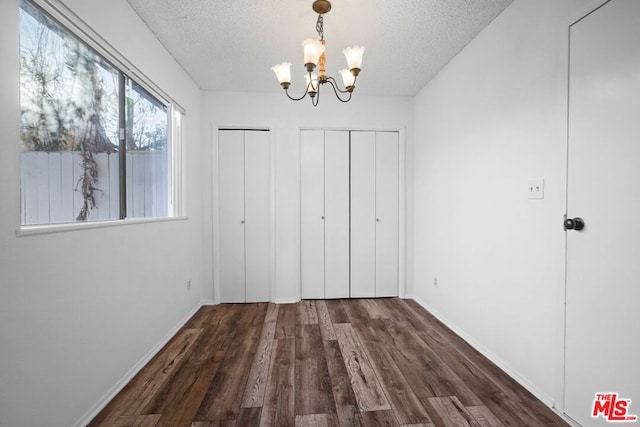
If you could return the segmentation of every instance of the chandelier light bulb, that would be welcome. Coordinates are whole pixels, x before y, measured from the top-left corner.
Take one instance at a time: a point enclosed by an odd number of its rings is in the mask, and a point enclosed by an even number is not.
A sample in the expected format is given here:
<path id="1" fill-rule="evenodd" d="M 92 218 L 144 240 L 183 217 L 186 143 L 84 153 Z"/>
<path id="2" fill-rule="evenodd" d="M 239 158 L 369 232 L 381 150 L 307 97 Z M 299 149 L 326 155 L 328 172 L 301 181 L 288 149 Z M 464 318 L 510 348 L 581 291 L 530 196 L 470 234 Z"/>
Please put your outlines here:
<path id="1" fill-rule="evenodd" d="M 318 40 L 312 39 L 305 39 L 302 43 L 304 50 L 304 62 L 305 66 L 309 72 L 313 70 L 318 64 L 320 57 L 325 50 L 325 46 Z"/>
<path id="2" fill-rule="evenodd" d="M 284 63 L 277 64 L 272 67 L 271 68 L 275 73 L 278 80 L 281 85 L 285 84 L 289 85 L 291 81 L 291 75 L 290 71 L 291 63 L 287 62 L 282 62 Z"/>
<path id="3" fill-rule="evenodd" d="M 363 54 L 366 49 L 362 46 L 354 46 L 346 48 L 343 52 L 347 60 L 348 68 L 353 75 L 357 76 L 361 68 Z"/>
<path id="4" fill-rule="evenodd" d="M 352 91 L 355 83 L 355 77 L 349 70 L 345 69 L 342 69 L 339 71 L 342 77 L 344 86 L 348 91 Z"/>

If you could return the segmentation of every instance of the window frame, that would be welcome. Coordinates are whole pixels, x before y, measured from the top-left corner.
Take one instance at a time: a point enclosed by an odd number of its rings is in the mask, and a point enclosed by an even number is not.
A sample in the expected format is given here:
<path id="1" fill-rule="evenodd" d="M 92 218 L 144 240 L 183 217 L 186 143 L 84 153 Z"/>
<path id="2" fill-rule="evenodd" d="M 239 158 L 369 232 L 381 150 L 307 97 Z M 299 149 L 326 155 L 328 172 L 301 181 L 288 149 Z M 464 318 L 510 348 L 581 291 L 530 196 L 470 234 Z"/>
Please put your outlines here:
<path id="1" fill-rule="evenodd" d="M 120 200 L 120 218 L 84 221 L 78 221 L 58 223 L 26 224 L 21 223 L 16 233 L 19 236 L 81 229 L 106 227 L 127 224 L 158 222 L 186 219 L 183 192 L 183 147 L 186 110 L 158 86 L 112 45 L 94 30 L 72 10 L 60 2 L 49 0 L 20 0 L 20 9 L 23 2 L 41 11 L 58 25 L 92 50 L 119 73 L 120 96 L 119 107 L 122 108 L 126 95 L 123 90 L 127 80 L 140 87 L 167 108 L 167 155 L 170 156 L 167 166 L 168 170 L 167 216 L 149 217 L 127 217 L 126 194 L 126 166 L 120 168 L 119 196 Z M 124 111 L 120 111 L 119 138 L 120 164 L 126 163 L 127 152 L 125 135 Z"/>

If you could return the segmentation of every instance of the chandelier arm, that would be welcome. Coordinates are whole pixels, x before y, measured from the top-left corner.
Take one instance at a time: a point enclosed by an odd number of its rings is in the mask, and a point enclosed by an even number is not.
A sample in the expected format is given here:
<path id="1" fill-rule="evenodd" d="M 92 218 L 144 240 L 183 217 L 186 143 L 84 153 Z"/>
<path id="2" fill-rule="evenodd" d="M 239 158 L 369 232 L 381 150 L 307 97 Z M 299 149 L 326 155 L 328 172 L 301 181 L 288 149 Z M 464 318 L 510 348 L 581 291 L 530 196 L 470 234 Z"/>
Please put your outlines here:
<path id="1" fill-rule="evenodd" d="M 352 92 L 338 90 L 335 85 L 331 80 L 327 79 L 327 80 L 331 85 L 333 89 L 336 96 L 341 102 L 346 103 L 350 101 L 352 94 Z M 346 93 L 350 94 L 346 97 L 348 98 L 344 99 L 340 96 L 339 92 Z"/>
<path id="2" fill-rule="evenodd" d="M 299 98 L 295 98 L 290 95 L 289 94 L 287 89 L 285 89 L 285 92 L 288 98 L 294 101 L 299 101 L 305 98 L 308 92 L 308 86 L 307 89 L 303 95 Z"/>
<path id="3" fill-rule="evenodd" d="M 335 91 L 342 93 L 351 93 L 347 90 L 341 90 L 338 86 L 338 84 L 336 80 L 332 77 L 327 77 L 326 80 L 330 83 L 331 83 L 334 88 L 334 92 Z"/>

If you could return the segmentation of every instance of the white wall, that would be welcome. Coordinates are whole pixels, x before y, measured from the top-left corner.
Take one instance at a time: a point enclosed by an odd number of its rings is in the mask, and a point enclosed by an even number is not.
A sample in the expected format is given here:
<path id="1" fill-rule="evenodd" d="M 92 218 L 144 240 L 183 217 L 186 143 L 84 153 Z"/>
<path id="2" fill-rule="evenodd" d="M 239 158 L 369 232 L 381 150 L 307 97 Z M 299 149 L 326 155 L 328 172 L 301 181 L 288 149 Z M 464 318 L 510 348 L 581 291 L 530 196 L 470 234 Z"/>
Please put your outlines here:
<path id="1" fill-rule="evenodd" d="M 283 93 L 270 94 L 264 93 L 230 93 L 208 92 L 204 94 L 203 111 L 203 121 L 205 128 L 203 153 L 209 160 L 209 166 L 203 175 L 203 182 L 210 188 L 207 203 L 209 210 L 205 215 L 215 219 L 218 210 L 216 197 L 210 197 L 217 184 L 215 149 L 218 127 L 262 127 L 270 129 L 274 147 L 275 169 L 275 252 L 276 260 L 274 301 L 290 301 L 299 299 L 300 276 L 299 219 L 299 134 L 300 128 L 363 129 L 400 130 L 409 142 L 413 133 L 413 100 L 408 97 L 361 97 L 357 91 L 349 104 L 341 104 L 332 94 L 324 92 L 319 106 L 314 108 L 307 99 L 299 102 L 290 101 Z M 211 236 L 212 220 L 203 231 L 203 236 Z M 214 258 L 210 250 L 205 257 L 205 262 Z M 272 83 L 277 86 L 275 75 Z M 364 71 L 361 78 L 367 78 Z"/>
<path id="2" fill-rule="evenodd" d="M 205 298 L 211 298 L 210 286 L 203 287 L 200 137 L 200 92 L 124 1 L 66 0 L 66 4 L 186 109 L 186 192 L 188 220 L 161 222 L 17 237 L 16 232 L 20 223 L 20 187 L 18 14 L 19 0 L 1 0 L 0 5 L 0 90 L 0 143 L 2 150 L 0 157 L 0 288 L 0 426 L 68 426 L 80 421 L 109 390 Z M 187 291 L 186 282 L 192 279 L 192 289 Z"/>
<path id="3" fill-rule="evenodd" d="M 414 296 L 487 354 L 547 403 L 561 406 L 562 310 L 564 282 L 564 234 L 561 223 L 565 205 L 566 165 L 568 25 L 590 9 L 586 1 L 516 0 L 415 97 L 414 244 Z M 527 200 L 528 179 L 545 179 L 544 200 Z"/>

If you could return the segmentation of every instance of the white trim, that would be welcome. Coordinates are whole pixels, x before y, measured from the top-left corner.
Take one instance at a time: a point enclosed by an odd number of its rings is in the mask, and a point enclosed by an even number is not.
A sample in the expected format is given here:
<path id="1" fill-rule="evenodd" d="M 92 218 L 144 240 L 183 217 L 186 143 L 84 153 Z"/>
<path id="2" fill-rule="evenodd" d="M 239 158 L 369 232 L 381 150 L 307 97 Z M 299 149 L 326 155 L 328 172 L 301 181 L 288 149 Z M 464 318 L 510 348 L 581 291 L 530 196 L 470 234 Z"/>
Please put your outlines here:
<path id="1" fill-rule="evenodd" d="M 301 300 L 300 299 L 294 298 L 284 298 L 282 299 L 277 299 L 273 302 L 276 304 L 292 304 L 297 303 Z"/>
<path id="2" fill-rule="evenodd" d="M 276 134 L 274 130 L 268 127 L 269 132 L 270 156 L 270 213 L 271 217 L 270 236 L 271 249 L 269 266 L 270 270 L 270 280 L 269 287 L 270 301 L 275 303 L 276 295 L 276 276 L 277 266 L 276 241 L 277 237 L 276 204 L 276 159 L 277 151 L 275 142 L 276 140 Z"/>
<path id="3" fill-rule="evenodd" d="M 164 217 L 142 218 L 134 218 L 121 220 L 86 222 L 82 222 L 55 224 L 49 224 L 22 226 L 16 230 L 16 236 L 20 237 L 36 235 L 49 234 L 62 232 L 102 228 L 118 226 L 141 224 L 163 222 L 188 220 L 188 216 L 181 216 L 177 217 Z"/>
<path id="4" fill-rule="evenodd" d="M 149 352 L 145 355 L 119 380 L 77 421 L 73 425 L 73 427 L 82 427 L 88 425 L 110 401 L 114 399 L 119 392 L 149 363 L 154 356 L 160 352 L 163 348 L 178 332 L 195 314 L 204 304 L 203 300 L 193 307 L 158 343 L 149 350 Z"/>
<path id="5" fill-rule="evenodd" d="M 406 150 L 405 129 L 403 128 L 398 131 L 399 141 L 399 197 L 398 204 L 399 214 L 398 218 L 399 222 L 398 227 L 399 237 L 398 246 L 398 295 L 402 298 L 406 297 L 406 236 L 407 232 L 406 227 Z"/>

